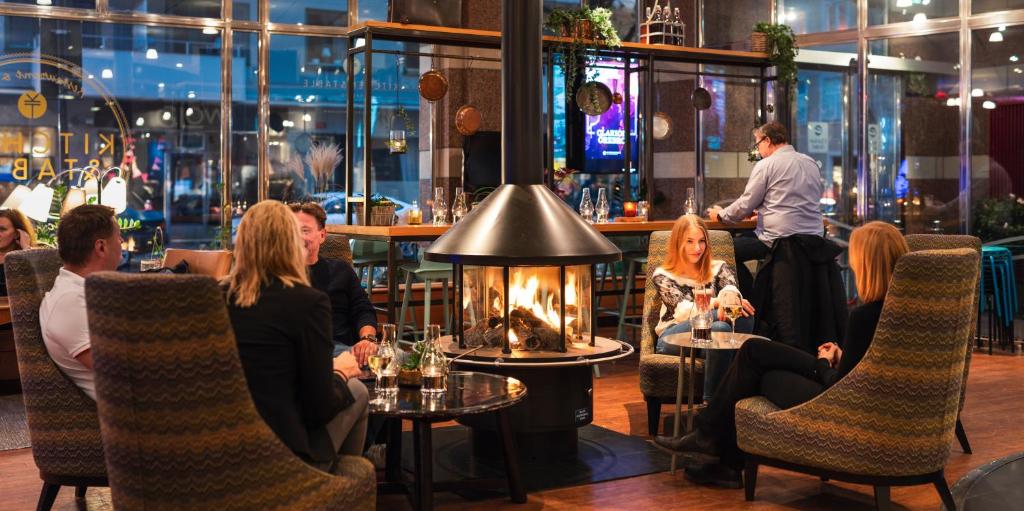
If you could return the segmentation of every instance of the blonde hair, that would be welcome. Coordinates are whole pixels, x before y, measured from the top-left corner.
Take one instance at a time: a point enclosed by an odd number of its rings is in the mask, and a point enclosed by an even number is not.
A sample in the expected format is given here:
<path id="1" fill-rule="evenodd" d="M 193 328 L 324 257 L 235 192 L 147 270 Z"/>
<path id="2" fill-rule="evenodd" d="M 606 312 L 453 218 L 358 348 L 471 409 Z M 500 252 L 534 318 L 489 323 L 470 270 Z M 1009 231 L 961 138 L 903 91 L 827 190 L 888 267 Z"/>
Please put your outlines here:
<path id="1" fill-rule="evenodd" d="M 712 256 L 709 235 L 704 221 L 698 216 L 692 214 L 680 216 L 673 225 L 668 244 L 666 258 L 662 268 L 674 274 L 682 274 L 689 264 L 683 252 L 683 247 L 687 231 L 692 228 L 697 229 L 701 232 L 706 245 L 705 249 L 697 263 L 699 283 L 707 283 L 711 281 L 712 275 Z"/>
<path id="2" fill-rule="evenodd" d="M 20 248 L 25 249 L 34 247 L 37 242 L 36 232 L 31 221 L 28 220 L 23 213 L 16 209 L 5 209 L 0 211 L 0 217 L 7 218 L 11 223 L 14 229 L 26 232 L 29 238 L 29 246 Z M 19 238 L 16 232 L 13 239 L 16 243 Z M 0 249 L 4 249 L 8 247 L 0 247 Z"/>
<path id="3" fill-rule="evenodd" d="M 225 280 L 229 298 L 239 307 L 250 307 L 258 301 L 261 286 L 269 284 L 276 279 L 286 287 L 298 285 L 309 286 L 309 281 L 303 253 L 300 229 L 295 216 L 287 206 L 278 201 L 266 200 L 256 204 L 247 211 L 239 224 L 235 246 L 235 260 L 233 268 Z"/>
<path id="4" fill-rule="evenodd" d="M 879 221 L 872 221 L 854 230 L 849 240 L 848 257 L 850 266 L 855 275 L 855 282 L 858 294 L 862 302 L 871 302 L 884 299 L 892 277 L 897 260 L 910 250 L 902 234 L 892 225 Z"/>

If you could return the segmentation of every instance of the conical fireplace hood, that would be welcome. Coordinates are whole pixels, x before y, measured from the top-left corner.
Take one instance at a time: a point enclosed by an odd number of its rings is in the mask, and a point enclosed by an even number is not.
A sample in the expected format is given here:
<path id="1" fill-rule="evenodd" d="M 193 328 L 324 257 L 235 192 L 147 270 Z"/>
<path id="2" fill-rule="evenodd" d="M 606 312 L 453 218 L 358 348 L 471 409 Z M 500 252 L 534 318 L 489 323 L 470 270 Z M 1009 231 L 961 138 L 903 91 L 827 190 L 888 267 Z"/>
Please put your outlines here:
<path id="1" fill-rule="evenodd" d="M 502 170 L 504 183 L 425 251 L 425 260 L 467 265 L 524 266 L 589 264 L 621 260 L 621 251 L 543 184 L 543 177 L 541 45 L 542 41 L 541 22 L 542 0 L 504 0 L 502 4 Z"/>

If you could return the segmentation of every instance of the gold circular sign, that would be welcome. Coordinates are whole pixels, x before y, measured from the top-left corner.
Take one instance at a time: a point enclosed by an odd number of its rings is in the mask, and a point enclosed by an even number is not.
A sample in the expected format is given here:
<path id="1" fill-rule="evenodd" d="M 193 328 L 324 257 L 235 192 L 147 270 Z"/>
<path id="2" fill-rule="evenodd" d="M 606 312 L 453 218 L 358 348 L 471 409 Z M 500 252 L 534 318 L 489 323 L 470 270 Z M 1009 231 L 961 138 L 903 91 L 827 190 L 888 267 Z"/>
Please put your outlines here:
<path id="1" fill-rule="evenodd" d="M 44 115 L 47 109 L 47 102 L 42 93 L 34 91 L 27 91 L 19 97 L 17 104 L 19 112 L 22 116 L 28 119 L 36 119 Z"/>

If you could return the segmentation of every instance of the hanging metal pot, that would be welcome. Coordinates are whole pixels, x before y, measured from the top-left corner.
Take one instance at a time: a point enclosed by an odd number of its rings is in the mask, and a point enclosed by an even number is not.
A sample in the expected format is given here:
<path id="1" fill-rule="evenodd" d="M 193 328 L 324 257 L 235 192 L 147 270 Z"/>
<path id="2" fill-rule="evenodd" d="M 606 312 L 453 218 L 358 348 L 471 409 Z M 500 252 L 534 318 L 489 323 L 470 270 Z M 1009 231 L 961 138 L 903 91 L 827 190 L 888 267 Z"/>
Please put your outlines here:
<path id="1" fill-rule="evenodd" d="M 652 135 L 655 140 L 663 140 L 669 138 L 673 131 L 673 123 L 670 117 L 667 113 L 658 111 L 654 113 L 652 117 Z"/>
<path id="2" fill-rule="evenodd" d="M 480 112 L 476 107 L 469 105 L 463 105 L 457 111 L 455 115 L 455 127 L 457 132 L 464 136 L 472 136 L 479 130 L 482 123 L 482 117 Z"/>
<path id="3" fill-rule="evenodd" d="M 612 103 L 612 92 L 605 84 L 595 81 L 585 83 L 576 93 L 576 102 L 581 111 L 590 116 L 597 116 L 606 112 L 610 107 Z"/>
<path id="4" fill-rule="evenodd" d="M 437 101 L 443 98 L 446 94 L 448 90 L 448 80 L 441 72 L 432 69 L 421 75 L 418 86 L 419 92 L 422 97 L 429 101 Z"/>
<path id="5" fill-rule="evenodd" d="M 710 108 L 712 101 L 710 93 L 702 87 L 697 87 L 691 95 L 691 100 L 695 109 L 701 111 Z"/>
<path id="6" fill-rule="evenodd" d="M 618 92 L 614 92 L 612 96 L 612 100 L 613 104 L 620 105 L 624 102 L 624 98 L 622 94 Z"/>

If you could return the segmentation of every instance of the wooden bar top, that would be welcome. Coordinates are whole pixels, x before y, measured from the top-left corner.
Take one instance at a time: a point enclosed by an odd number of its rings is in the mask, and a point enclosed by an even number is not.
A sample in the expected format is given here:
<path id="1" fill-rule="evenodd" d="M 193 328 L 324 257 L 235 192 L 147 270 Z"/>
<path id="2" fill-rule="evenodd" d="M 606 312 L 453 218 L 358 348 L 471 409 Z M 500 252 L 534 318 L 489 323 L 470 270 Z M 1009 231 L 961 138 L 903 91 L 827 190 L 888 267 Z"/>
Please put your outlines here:
<path id="1" fill-rule="evenodd" d="M 372 226 L 337 224 L 329 224 L 325 227 L 328 233 L 346 235 L 357 238 L 363 238 L 401 240 L 411 241 L 436 239 L 445 233 L 452 226 L 414 225 Z M 614 222 L 592 225 L 600 232 L 606 234 L 646 234 L 656 231 L 670 231 L 675 220 L 665 220 L 663 221 L 631 222 Z M 718 222 L 705 221 L 709 230 L 752 230 L 757 226 L 755 221 L 746 221 L 729 224 Z"/>

